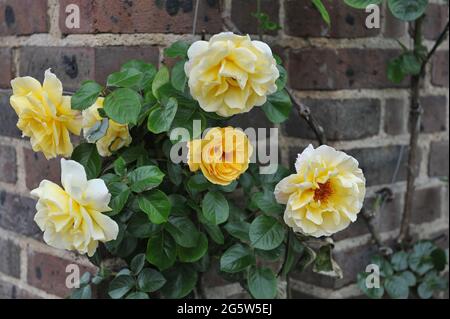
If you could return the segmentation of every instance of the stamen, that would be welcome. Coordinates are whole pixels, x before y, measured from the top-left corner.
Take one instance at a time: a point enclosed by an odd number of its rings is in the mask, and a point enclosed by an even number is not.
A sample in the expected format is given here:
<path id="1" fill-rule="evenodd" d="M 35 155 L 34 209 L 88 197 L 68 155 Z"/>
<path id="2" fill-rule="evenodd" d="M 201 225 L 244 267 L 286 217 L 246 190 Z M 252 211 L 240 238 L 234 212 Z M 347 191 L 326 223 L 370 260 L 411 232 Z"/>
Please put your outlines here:
<path id="1" fill-rule="evenodd" d="M 319 202 L 324 202 L 324 204 L 333 193 L 333 189 L 330 180 L 329 180 L 325 183 L 318 183 L 319 187 L 315 190 L 314 195 L 314 201 Z"/>

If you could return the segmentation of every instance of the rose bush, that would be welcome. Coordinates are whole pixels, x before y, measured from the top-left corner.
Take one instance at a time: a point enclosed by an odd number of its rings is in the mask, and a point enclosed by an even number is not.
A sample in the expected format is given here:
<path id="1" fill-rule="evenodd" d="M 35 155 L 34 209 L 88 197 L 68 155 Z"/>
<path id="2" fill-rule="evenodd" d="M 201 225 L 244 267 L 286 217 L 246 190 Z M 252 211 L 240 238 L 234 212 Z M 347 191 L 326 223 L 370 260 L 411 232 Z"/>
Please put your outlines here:
<path id="1" fill-rule="evenodd" d="M 171 70 L 164 66 L 159 69 L 142 61 L 129 61 L 117 72 L 110 75 L 105 86 L 92 81 L 86 81 L 72 97 L 62 97 L 62 84 L 48 70 L 43 87 L 32 78 L 18 78 L 12 82 L 14 93 L 11 102 L 19 117 L 18 126 L 31 140 L 34 150 L 43 152 L 49 158 L 59 155 L 72 158 L 61 162 L 63 188 L 45 180 L 32 194 L 38 199 L 36 221 L 44 233 L 44 240 L 54 247 L 87 253 L 91 261 L 99 267 L 99 273 L 92 278 L 84 278 L 82 287 L 74 292 L 73 298 L 91 298 L 91 284 L 108 283 L 110 298 L 147 298 L 151 297 L 182 298 L 192 294 L 202 295 L 201 274 L 209 270 L 212 263 L 219 263 L 221 276 L 228 280 L 238 282 L 255 298 L 275 298 L 277 294 L 277 279 L 286 277 L 293 268 L 313 265 L 313 271 L 339 276 L 341 272 L 332 258 L 332 240 L 326 239 L 313 246 L 310 241 L 311 237 L 328 236 L 343 229 L 356 220 L 365 194 L 365 180 L 356 160 L 329 147 L 307 148 L 296 163 L 296 174 L 280 165 L 272 175 L 260 174 L 258 165 L 250 162 L 255 147 L 245 133 L 226 124 L 230 118 L 221 117 L 250 111 L 255 106 L 261 106 L 270 121 L 278 124 L 288 118 L 292 104 L 285 89 L 286 71 L 267 45 L 248 37 L 225 33 L 214 36 L 209 42 L 199 41 L 190 46 L 179 41 L 165 50 L 165 56 L 180 59 Z M 78 135 L 82 127 L 85 138 L 73 151 L 68 132 Z M 109 258 L 120 258 L 126 266 L 112 270 L 104 261 Z M 185 163 L 174 163 L 174 149 L 183 151 Z M 200 122 L 200 133 L 194 126 Z"/>

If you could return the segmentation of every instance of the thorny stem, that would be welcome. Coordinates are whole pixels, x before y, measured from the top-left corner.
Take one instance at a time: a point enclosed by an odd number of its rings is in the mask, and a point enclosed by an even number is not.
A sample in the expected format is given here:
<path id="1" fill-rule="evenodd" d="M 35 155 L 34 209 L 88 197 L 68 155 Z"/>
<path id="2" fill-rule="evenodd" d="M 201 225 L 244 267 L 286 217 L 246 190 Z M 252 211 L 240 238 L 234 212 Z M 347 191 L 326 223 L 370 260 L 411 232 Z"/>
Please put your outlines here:
<path id="1" fill-rule="evenodd" d="M 410 226 L 415 188 L 415 181 L 417 174 L 417 156 L 418 142 L 420 131 L 421 114 L 423 110 L 419 100 L 420 98 L 420 83 L 425 73 L 427 63 L 428 63 L 432 56 L 445 39 L 449 28 L 448 22 L 446 26 L 443 30 L 432 48 L 425 59 L 423 60 L 420 73 L 411 78 L 410 122 L 410 145 L 407 170 L 407 188 L 405 196 L 405 203 L 399 236 L 398 235 L 397 242 L 399 244 L 405 244 L 410 238 Z M 424 16 L 415 21 L 414 36 L 414 50 L 416 51 L 422 47 L 422 27 Z"/>

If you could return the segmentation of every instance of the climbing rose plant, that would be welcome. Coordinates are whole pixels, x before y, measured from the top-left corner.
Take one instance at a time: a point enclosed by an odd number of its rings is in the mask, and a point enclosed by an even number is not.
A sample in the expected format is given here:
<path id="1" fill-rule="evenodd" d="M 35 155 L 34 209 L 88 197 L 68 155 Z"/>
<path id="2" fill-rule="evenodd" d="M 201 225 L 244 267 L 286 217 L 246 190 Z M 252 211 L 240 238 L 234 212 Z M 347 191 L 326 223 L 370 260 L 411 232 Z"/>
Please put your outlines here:
<path id="1" fill-rule="evenodd" d="M 61 185 L 45 180 L 31 193 L 37 200 L 35 221 L 44 233 L 44 241 L 51 246 L 86 254 L 99 269 L 95 277 L 85 273 L 81 280 L 81 287 L 73 292 L 72 298 L 91 298 L 91 285 L 105 285 L 110 298 L 182 298 L 193 294 L 202 297 L 201 276 L 216 262 L 219 266 L 219 275 L 230 281 L 237 282 L 255 298 L 274 298 L 278 296 L 277 282 L 295 268 L 304 269 L 311 265 L 314 271 L 333 276 L 343 276 L 332 256 L 333 241 L 327 237 L 346 228 L 357 219 L 365 194 L 365 178 L 355 159 L 328 146 L 309 147 L 299 155 L 294 168 L 279 167 L 271 174 L 261 174 L 258 165 L 251 162 L 255 147 L 243 131 L 226 125 L 232 116 L 261 107 L 271 122 L 281 123 L 289 117 L 292 103 L 285 89 L 287 73 L 266 43 L 230 33 L 221 33 L 206 41 L 198 41 L 190 46 L 178 41 L 165 50 L 165 56 L 179 60 L 170 70 L 164 66 L 159 69 L 142 61 L 128 61 L 119 71 L 108 76 L 106 86 L 90 81 L 84 82 L 74 96 L 63 96 L 63 85 L 49 69 L 42 84 L 30 77 L 21 77 L 12 81 L 13 94 L 10 101 L 19 118 L 18 126 L 30 140 L 33 150 L 44 153 L 47 159 L 59 156 L 71 159 L 61 159 Z M 173 163 L 173 149 L 184 151 L 185 163 Z M 74 148 L 69 134 L 84 136 L 82 142 Z M 119 266 L 112 267 L 109 259 L 120 260 Z"/>

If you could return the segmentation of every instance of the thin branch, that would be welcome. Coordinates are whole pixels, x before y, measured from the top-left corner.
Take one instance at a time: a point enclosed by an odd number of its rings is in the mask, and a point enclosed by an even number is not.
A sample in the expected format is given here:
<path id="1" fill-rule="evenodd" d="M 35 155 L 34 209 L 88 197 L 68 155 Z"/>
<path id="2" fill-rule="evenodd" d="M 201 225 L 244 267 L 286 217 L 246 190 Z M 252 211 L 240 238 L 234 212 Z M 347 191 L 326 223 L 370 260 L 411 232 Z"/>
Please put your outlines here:
<path id="1" fill-rule="evenodd" d="M 198 16 L 200 4 L 200 0 L 196 0 L 195 10 L 194 12 L 193 29 L 193 36 L 195 36 L 197 32 Z"/>
<path id="2" fill-rule="evenodd" d="M 415 189 L 415 181 L 417 174 L 417 158 L 418 142 L 420 131 L 421 114 L 423 110 L 420 104 L 420 82 L 425 73 L 426 66 L 437 49 L 444 41 L 447 35 L 449 28 L 448 22 L 446 26 L 439 36 L 433 47 L 424 60 L 421 66 L 421 70 L 418 75 L 412 76 L 411 81 L 410 121 L 410 144 L 407 175 L 407 187 L 405 195 L 405 203 L 399 236 L 398 235 L 397 241 L 400 245 L 406 242 L 410 239 L 410 227 Z M 414 36 L 414 49 L 415 51 L 422 47 L 422 26 L 424 18 L 423 16 L 415 21 Z"/>

